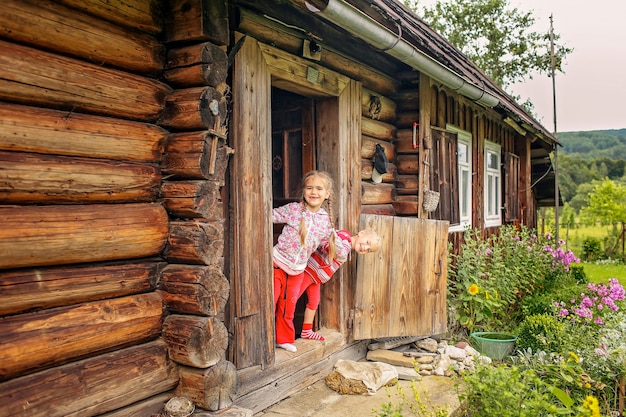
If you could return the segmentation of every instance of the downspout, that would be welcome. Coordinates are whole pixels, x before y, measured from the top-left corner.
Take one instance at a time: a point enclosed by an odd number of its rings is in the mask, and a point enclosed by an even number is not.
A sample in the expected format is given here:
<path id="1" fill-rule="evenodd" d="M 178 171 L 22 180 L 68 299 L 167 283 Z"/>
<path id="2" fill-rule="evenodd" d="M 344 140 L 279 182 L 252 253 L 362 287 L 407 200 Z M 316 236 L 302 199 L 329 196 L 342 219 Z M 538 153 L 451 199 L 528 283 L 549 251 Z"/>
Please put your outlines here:
<path id="1" fill-rule="evenodd" d="M 481 105 L 488 107 L 494 107 L 500 102 L 497 98 L 485 91 L 484 87 L 479 87 L 420 51 L 410 44 L 402 39 L 400 35 L 392 33 L 386 28 L 342 0 L 327 0 L 327 5 L 322 10 L 311 3 L 321 4 L 320 0 L 305 1 L 306 8 L 349 32 L 354 36 L 385 52 L 457 92 Z"/>

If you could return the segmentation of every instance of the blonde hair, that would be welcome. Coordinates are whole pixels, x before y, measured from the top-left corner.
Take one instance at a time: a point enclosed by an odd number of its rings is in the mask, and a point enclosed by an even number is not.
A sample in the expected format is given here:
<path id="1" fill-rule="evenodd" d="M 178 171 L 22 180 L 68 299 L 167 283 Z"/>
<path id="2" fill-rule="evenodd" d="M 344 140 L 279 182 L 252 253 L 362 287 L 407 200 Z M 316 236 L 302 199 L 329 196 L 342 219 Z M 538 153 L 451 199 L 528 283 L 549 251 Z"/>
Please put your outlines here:
<path id="1" fill-rule="evenodd" d="M 334 229 L 333 214 L 331 200 L 334 195 L 334 181 L 328 172 L 323 171 L 313 170 L 304 175 L 301 183 L 300 192 L 301 193 L 300 197 L 302 205 L 302 214 L 299 231 L 302 246 L 306 241 L 307 231 L 304 219 L 304 214 L 306 210 L 306 203 L 304 199 L 304 190 L 308 181 L 312 178 L 317 177 L 322 178 L 325 182 L 329 195 L 328 199 L 323 204 L 323 205 L 328 213 L 332 228 Z M 331 232 L 329 238 L 329 257 L 332 262 L 336 255 L 336 249 L 335 234 Z"/>

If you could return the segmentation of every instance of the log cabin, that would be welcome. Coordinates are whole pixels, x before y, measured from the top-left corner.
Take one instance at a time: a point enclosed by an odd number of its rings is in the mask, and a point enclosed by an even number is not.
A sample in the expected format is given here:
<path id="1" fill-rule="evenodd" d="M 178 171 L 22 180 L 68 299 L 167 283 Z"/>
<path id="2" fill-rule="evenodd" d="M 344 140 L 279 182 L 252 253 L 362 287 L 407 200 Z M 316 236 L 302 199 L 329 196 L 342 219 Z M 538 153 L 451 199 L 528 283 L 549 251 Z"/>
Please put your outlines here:
<path id="1" fill-rule="evenodd" d="M 463 55 L 396 0 L 58 0 L 3 0 L 0 4 L 0 410 L 0 416 L 147 416 L 159 414 L 170 397 L 187 397 L 200 410 L 225 416 L 252 415 L 325 377 L 338 359 L 364 359 L 369 339 L 444 334 L 446 330 L 447 250 L 461 245 L 465 226 L 493 233 L 506 223 L 536 227 L 536 209 L 559 203 L 550 155 L 558 140 Z M 313 168 L 328 171 L 335 179 L 334 223 L 353 232 L 365 227 L 374 227 L 385 242 L 376 254 L 353 256 L 323 288 L 315 325 L 326 341 L 296 340 L 297 354 L 274 348 L 271 251 L 277 227 L 271 223 L 271 208 L 296 199 L 302 175 Z M 380 183 L 371 181 L 376 144 L 382 146 L 390 164 Z"/>

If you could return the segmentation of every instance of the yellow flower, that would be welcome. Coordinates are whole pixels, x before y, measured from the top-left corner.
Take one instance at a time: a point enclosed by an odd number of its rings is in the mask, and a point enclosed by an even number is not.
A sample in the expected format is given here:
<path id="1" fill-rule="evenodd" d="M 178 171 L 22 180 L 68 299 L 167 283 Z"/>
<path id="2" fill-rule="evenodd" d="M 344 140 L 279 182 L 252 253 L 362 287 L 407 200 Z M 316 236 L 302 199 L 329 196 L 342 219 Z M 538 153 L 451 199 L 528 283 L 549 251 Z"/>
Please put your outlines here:
<path id="1" fill-rule="evenodd" d="M 587 396 L 583 402 L 583 409 L 590 410 L 591 412 L 591 417 L 599 417 L 601 416 L 600 412 L 599 403 L 597 398 L 593 396 Z"/>
<path id="2" fill-rule="evenodd" d="M 569 353 L 570 359 L 568 359 L 568 363 L 569 362 L 573 361 L 577 363 L 580 362 L 579 358 L 575 353 L 570 351 Z"/>
<path id="3" fill-rule="evenodd" d="M 469 294 L 473 296 L 474 295 L 478 294 L 480 289 L 479 290 L 479 286 L 475 284 L 472 284 L 468 289 Z"/>

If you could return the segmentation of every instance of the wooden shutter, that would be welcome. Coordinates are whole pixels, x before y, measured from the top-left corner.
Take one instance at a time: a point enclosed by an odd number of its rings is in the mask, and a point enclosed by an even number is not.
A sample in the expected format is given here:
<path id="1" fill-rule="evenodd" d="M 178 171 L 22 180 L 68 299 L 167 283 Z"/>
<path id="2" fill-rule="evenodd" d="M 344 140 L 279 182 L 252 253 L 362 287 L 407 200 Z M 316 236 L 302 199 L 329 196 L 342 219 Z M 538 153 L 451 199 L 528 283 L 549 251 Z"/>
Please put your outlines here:
<path id="1" fill-rule="evenodd" d="M 430 189 L 440 193 L 439 205 L 435 211 L 431 215 L 431 219 L 447 220 L 452 224 L 458 224 L 460 220 L 459 193 L 458 180 L 457 134 L 433 128 L 431 132 L 433 140 L 433 149 L 431 150 L 430 173 Z"/>
<path id="2" fill-rule="evenodd" d="M 508 152 L 505 154 L 504 175 L 504 217 L 506 222 L 512 222 L 520 220 L 519 217 L 519 207 L 520 161 L 517 155 Z"/>

